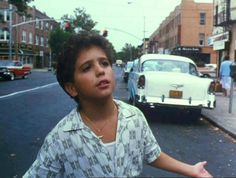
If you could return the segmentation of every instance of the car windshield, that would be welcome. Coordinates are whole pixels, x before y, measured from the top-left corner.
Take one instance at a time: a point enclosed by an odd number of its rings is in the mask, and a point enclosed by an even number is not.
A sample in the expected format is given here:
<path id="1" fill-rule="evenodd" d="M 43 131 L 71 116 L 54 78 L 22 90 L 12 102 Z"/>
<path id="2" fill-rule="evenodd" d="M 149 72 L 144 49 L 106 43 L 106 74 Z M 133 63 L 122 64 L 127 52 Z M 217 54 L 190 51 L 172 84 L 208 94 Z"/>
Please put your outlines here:
<path id="1" fill-rule="evenodd" d="M 153 60 L 148 60 L 144 62 L 143 61 L 142 67 L 142 71 L 153 71 L 168 72 L 172 72 L 185 73 L 198 76 L 198 73 L 196 67 L 191 63 L 186 62 L 182 61 L 162 59 L 151 59 Z"/>
<path id="2" fill-rule="evenodd" d="M 4 66 L 2 67 L 9 66 L 13 66 L 14 64 L 14 62 L 12 61 L 7 60 L 3 61 L 5 60 L 0 60 L 0 66 Z"/>

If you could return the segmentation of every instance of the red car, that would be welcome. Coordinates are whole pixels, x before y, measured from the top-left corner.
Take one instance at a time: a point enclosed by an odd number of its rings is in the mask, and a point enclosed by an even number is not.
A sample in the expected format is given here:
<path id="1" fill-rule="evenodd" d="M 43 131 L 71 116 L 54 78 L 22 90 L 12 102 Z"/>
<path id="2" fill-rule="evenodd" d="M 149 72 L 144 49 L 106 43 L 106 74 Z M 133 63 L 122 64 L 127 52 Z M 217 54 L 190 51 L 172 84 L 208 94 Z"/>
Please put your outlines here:
<path id="1" fill-rule="evenodd" d="M 24 66 L 20 61 L 8 60 L 0 60 L 0 77 L 4 79 L 10 80 L 14 80 L 15 78 L 19 78 L 19 77 L 23 78 L 27 78 L 28 75 L 31 71 L 31 67 L 27 66 Z"/>

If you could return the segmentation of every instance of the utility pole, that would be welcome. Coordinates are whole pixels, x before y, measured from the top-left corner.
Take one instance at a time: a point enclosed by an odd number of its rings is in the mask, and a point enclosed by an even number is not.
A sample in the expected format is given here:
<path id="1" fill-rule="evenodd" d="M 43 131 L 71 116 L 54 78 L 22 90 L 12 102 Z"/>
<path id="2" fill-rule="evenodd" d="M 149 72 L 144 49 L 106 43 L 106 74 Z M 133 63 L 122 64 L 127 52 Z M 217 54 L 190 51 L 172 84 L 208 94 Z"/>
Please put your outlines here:
<path id="1" fill-rule="evenodd" d="M 12 16 L 13 8 L 12 4 L 9 4 L 9 60 L 12 60 Z"/>

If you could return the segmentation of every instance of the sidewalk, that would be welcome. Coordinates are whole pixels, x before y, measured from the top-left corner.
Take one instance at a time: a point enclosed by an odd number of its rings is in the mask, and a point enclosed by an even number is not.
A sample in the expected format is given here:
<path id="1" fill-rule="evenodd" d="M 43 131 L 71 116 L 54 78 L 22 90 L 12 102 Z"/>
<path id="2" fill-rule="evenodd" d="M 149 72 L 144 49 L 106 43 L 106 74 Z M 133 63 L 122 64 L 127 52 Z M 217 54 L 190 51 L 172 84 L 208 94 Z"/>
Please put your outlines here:
<path id="1" fill-rule="evenodd" d="M 229 107 L 230 99 L 231 98 L 222 96 L 222 93 L 216 93 L 216 108 L 212 110 L 204 109 L 202 111 L 202 115 L 208 120 L 223 130 L 227 132 L 227 133 L 235 138 L 236 138 L 236 88 L 234 88 L 233 97 L 232 107 L 232 111 L 233 112 L 229 113 Z"/>

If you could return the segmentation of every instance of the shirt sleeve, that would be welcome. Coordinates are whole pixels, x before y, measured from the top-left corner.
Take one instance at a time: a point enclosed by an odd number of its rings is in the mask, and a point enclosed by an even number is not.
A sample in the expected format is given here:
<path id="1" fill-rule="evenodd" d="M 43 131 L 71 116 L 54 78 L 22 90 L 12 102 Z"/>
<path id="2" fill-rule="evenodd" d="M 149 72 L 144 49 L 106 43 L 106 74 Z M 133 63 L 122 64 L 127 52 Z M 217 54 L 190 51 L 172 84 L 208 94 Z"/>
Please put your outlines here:
<path id="1" fill-rule="evenodd" d="M 57 156 L 56 151 L 58 148 L 55 147 L 55 143 L 50 143 L 50 137 L 47 137 L 44 142 L 39 152 L 35 161 L 24 175 L 23 178 L 34 178 L 38 177 L 42 178 L 47 177 L 53 178 L 56 177 L 60 177 L 60 173 L 61 167 L 59 160 Z"/>
<path id="2" fill-rule="evenodd" d="M 143 119 L 143 123 L 144 143 L 144 158 L 145 162 L 150 163 L 157 159 L 160 155 L 161 151 L 161 149 L 157 141 L 156 140 L 155 136 L 153 135 L 152 131 L 149 126 L 145 117 L 142 112 L 141 115 Z"/>

